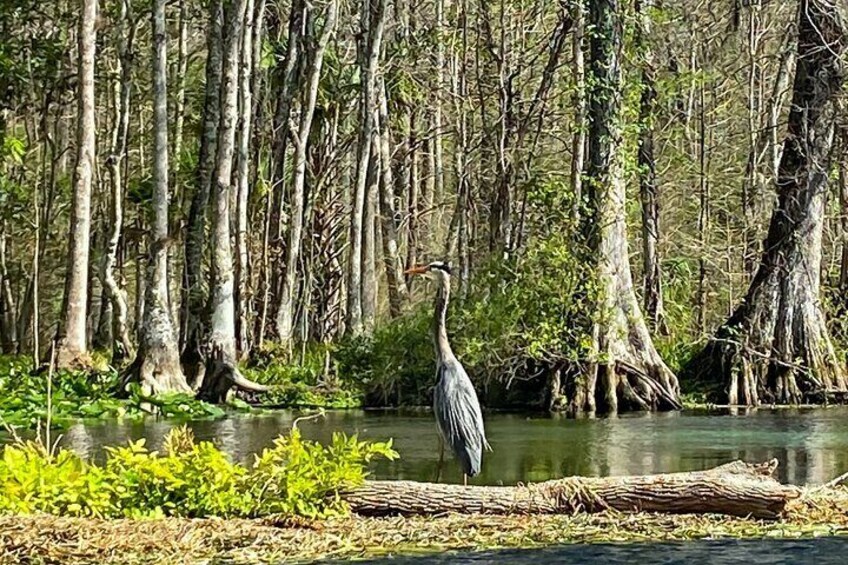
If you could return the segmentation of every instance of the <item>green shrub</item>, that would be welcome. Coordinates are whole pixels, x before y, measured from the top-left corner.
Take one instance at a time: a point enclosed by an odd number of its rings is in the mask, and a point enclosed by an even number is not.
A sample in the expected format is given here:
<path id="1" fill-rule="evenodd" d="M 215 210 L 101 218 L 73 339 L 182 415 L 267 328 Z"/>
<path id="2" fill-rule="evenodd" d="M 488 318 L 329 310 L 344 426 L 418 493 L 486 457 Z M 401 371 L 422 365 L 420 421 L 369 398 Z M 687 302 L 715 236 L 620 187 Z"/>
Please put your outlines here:
<path id="1" fill-rule="evenodd" d="M 543 374 L 551 368 L 571 364 L 586 356 L 594 292 L 589 271 L 591 266 L 582 261 L 569 233 L 556 233 L 530 243 L 520 258 L 494 262 L 479 269 L 465 298 L 455 297 L 448 317 L 449 333 L 455 352 L 473 379 L 507 388 L 515 380 L 525 380 L 529 373 Z M 428 404 L 434 381 L 434 357 L 432 339 L 432 302 L 428 300 L 400 318 L 379 328 L 371 338 L 360 338 L 340 343 L 335 357 L 341 375 L 356 375 L 357 380 L 363 378 L 369 404 Z"/>
<path id="2" fill-rule="evenodd" d="M 103 471 L 84 462 L 73 451 L 61 450 L 53 456 L 41 443 L 31 441 L 5 447 L 0 465 L 0 514 L 22 514 L 45 513 L 72 516 L 104 516 L 112 514 L 113 507 Z"/>
<path id="3" fill-rule="evenodd" d="M 271 344 L 265 344 L 262 349 L 255 353 L 250 366 L 243 368 L 244 374 L 253 381 L 273 387 L 261 396 L 262 403 L 268 405 L 305 408 L 349 408 L 361 406 L 362 402 L 359 384 L 356 379 L 350 378 L 340 381 L 336 364 L 328 365 L 328 356 L 331 361 L 335 352 L 335 346 L 328 344 L 314 344 L 305 350 L 297 361 L 291 360 L 288 352 L 279 350 Z"/>
<path id="4" fill-rule="evenodd" d="M 392 461 L 398 455 L 391 449 L 391 441 L 384 443 L 365 443 L 341 433 L 334 433 L 331 444 L 327 446 L 301 439 L 298 428 L 294 428 L 288 436 L 281 436 L 274 441 L 272 448 L 267 448 L 258 456 L 248 478 L 251 486 L 250 493 L 260 513 L 279 513 L 314 517 L 323 515 L 339 513 L 346 509 L 338 493 L 362 484 L 366 475 L 366 464 L 376 457 L 384 457 Z"/>
<path id="5" fill-rule="evenodd" d="M 434 379 L 433 343 L 431 335 L 431 324 L 432 314 L 428 308 L 419 307 L 400 318 L 377 329 L 372 337 L 360 337 L 341 342 L 336 358 L 340 373 L 346 381 L 353 378 L 367 393 L 366 403 L 370 405 L 412 405 L 428 403 Z"/>
<path id="6" fill-rule="evenodd" d="M 40 512 L 66 516 L 122 517 L 204 516 L 249 517 L 277 514 L 317 517 L 346 511 L 339 492 L 361 485 L 367 475 L 366 464 L 376 457 L 397 458 L 390 443 L 368 443 L 337 433 L 328 447 L 303 439 L 295 427 L 288 436 L 281 436 L 249 466 L 234 463 L 210 442 L 196 442 L 187 428 L 176 428 L 166 437 L 163 455 L 146 449 L 143 440 L 107 450 L 107 461 L 101 466 L 86 462 L 72 451 L 60 449 L 53 454 L 39 442 L 21 442 L 6 447 L 0 465 L 0 514 L 31 514 Z"/>
<path id="7" fill-rule="evenodd" d="M 109 448 L 105 470 L 112 501 L 116 509 L 126 516 L 139 517 L 174 515 L 194 517 L 210 515 L 247 515 L 251 508 L 251 498 L 243 495 L 243 480 L 248 471 L 243 467 L 232 463 L 227 456 L 208 442 L 195 443 L 184 428 L 170 433 L 167 439 L 164 455 L 148 452 L 142 439 L 125 447 Z M 182 434 L 187 440 L 176 439 Z"/>

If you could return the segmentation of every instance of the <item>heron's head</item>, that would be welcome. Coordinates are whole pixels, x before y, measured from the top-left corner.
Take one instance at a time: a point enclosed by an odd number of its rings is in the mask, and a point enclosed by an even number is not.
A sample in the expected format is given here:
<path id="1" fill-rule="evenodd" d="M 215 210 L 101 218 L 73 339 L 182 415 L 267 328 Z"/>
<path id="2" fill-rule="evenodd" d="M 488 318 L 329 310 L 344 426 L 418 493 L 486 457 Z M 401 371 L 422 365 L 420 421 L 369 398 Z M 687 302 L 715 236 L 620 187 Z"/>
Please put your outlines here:
<path id="1" fill-rule="evenodd" d="M 451 264 L 440 261 L 435 261 L 425 265 L 419 266 L 408 269 L 404 274 L 418 274 L 423 275 L 427 278 L 433 280 L 439 280 L 443 278 L 449 278 L 451 274 Z"/>

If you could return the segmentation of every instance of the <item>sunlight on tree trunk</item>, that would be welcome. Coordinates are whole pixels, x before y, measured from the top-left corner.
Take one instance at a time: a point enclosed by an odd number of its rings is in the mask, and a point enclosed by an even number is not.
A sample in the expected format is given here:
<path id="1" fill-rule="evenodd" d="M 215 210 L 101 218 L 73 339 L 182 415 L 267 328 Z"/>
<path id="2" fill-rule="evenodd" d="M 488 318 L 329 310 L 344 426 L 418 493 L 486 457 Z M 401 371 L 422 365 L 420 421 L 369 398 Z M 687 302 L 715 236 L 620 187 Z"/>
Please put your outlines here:
<path id="1" fill-rule="evenodd" d="M 233 386 L 259 391 L 266 389 L 249 382 L 240 374 L 236 364 L 234 281 L 230 223 L 230 198 L 236 135 L 238 98 L 238 74 L 241 39 L 246 10 L 247 0 L 230 0 L 226 14 L 227 27 L 224 37 L 224 55 L 222 69 L 221 107 L 214 175 L 212 257 L 211 282 L 209 310 L 210 325 L 209 348 L 203 380 L 198 393 L 199 398 L 213 402 L 224 402 Z"/>
<path id="2" fill-rule="evenodd" d="M 95 164 L 95 78 L 96 24 L 98 9 L 98 0 L 82 0 L 79 33 L 78 119 L 77 132 L 77 152 L 73 183 L 73 203 L 69 233 L 67 269 L 62 315 L 57 336 L 56 366 L 62 368 L 72 368 L 80 365 L 85 366 L 89 364 L 86 339 L 86 315 L 90 245 L 91 203 L 92 181 Z"/>
<path id="3" fill-rule="evenodd" d="M 843 363 L 834 351 L 821 307 L 820 287 L 824 211 L 836 124 L 838 100 L 843 91 L 843 58 L 848 48 L 848 8 L 826 0 L 802 0 L 799 12 L 799 46 L 791 109 L 777 183 L 778 203 L 771 220 L 763 256 L 744 301 L 687 368 L 688 374 L 706 381 L 717 381 L 725 388 L 716 398 L 729 404 L 757 405 L 765 403 L 793 404 L 826 399 L 831 392 L 843 393 L 847 390 Z"/>
<path id="4" fill-rule="evenodd" d="M 146 298 L 143 322 L 140 331 L 139 351 L 135 360 L 128 368 L 121 379 L 124 387 L 131 382 L 139 382 L 144 393 L 149 395 L 167 392 L 191 392 L 181 369 L 176 333 L 172 322 L 168 288 L 169 208 L 169 159 L 167 93 L 167 31 L 165 15 L 167 0 L 153 0 L 153 32 L 154 44 L 153 67 L 154 126 L 153 175 L 153 192 L 149 260 L 147 270 Z"/>
<path id="5" fill-rule="evenodd" d="M 317 100 L 324 55 L 330 39 L 334 31 L 338 7 L 336 0 L 330 0 L 324 15 L 323 31 L 317 39 L 309 38 L 311 61 L 306 81 L 299 124 L 295 136 L 294 172 L 291 196 L 291 215 L 286 246 L 286 259 L 280 301 L 277 310 L 277 330 L 280 343 L 286 348 L 291 349 L 294 327 L 296 279 L 299 268 L 304 228 L 305 187 L 307 170 L 307 151 L 311 133 L 314 113 Z"/>
<path id="6" fill-rule="evenodd" d="M 593 0 L 590 4 L 588 24 L 595 30 L 590 41 L 589 82 L 589 148 L 585 189 L 590 208 L 584 226 L 590 253 L 597 267 L 598 316 L 593 332 L 595 358 L 588 373 L 578 378 L 571 395 L 571 410 L 612 412 L 629 409 L 672 409 L 680 407 L 678 381 L 656 351 L 635 295 L 629 261 L 625 217 L 625 180 L 623 175 L 622 130 L 623 123 L 621 58 L 624 9 L 618 0 Z"/>

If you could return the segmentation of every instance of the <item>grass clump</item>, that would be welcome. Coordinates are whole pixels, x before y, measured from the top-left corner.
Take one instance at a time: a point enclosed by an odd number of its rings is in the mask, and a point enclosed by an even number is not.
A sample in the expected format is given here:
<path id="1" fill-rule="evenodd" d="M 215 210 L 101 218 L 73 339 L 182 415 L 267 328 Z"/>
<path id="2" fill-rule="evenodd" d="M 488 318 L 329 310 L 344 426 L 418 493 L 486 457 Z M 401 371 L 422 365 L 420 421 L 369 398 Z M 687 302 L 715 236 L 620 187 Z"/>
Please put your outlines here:
<path id="1" fill-rule="evenodd" d="M 289 516 L 322 517 L 344 513 L 346 508 L 339 495 L 340 491 L 355 487 L 365 481 L 367 463 L 376 457 L 397 458 L 390 443 L 369 443 L 337 433 L 329 446 L 302 439 L 297 428 L 278 438 L 249 467 L 235 463 L 210 442 L 196 442 L 188 428 L 173 429 L 166 438 L 163 453 L 148 450 L 143 440 L 107 450 L 107 460 L 102 466 L 87 462 L 70 450 L 51 450 L 39 442 L 27 441 L 7 446 L 0 461 L 0 514 L 28 514 L 45 513 L 60 516 L 108 518 L 195 517 L 256 517 L 274 514 Z"/>

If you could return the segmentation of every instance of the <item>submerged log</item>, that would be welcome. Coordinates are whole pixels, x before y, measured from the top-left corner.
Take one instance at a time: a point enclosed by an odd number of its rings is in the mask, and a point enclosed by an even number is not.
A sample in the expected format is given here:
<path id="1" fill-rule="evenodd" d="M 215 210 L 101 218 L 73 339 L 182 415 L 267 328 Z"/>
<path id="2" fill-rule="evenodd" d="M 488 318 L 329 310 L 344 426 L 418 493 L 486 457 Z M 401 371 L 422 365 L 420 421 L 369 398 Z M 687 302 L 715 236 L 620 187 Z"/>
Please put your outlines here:
<path id="1" fill-rule="evenodd" d="M 452 512 L 460 513 L 509 514 L 571 514 L 581 512 L 598 512 L 611 509 L 625 512 L 710 513 L 766 519 L 777 519 L 783 512 L 787 502 L 798 497 L 802 491 L 797 487 L 782 484 L 772 477 L 778 461 L 772 461 L 754 466 L 738 461 L 704 471 L 653 475 L 596 478 L 592 477 L 572 477 L 523 486 L 469 486 L 401 481 L 370 481 L 343 496 L 355 513 L 371 516 L 390 515 L 428 515 Z"/>

